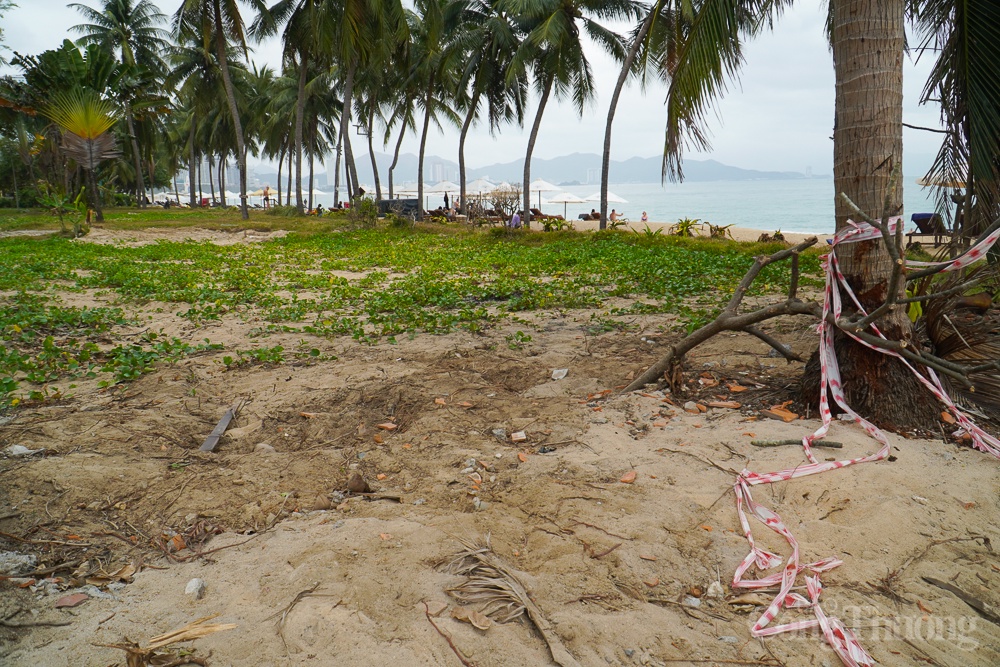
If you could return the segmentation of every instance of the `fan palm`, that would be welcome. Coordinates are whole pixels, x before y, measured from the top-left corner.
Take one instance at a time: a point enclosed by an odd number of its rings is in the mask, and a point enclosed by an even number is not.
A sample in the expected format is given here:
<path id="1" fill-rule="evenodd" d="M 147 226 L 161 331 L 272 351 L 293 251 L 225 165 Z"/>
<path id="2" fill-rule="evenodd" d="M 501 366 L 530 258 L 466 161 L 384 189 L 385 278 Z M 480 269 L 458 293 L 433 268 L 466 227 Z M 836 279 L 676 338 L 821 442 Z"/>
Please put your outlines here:
<path id="1" fill-rule="evenodd" d="M 114 137 L 110 131 L 118 121 L 117 111 L 111 102 L 100 97 L 96 92 L 84 88 L 55 94 L 50 102 L 42 108 L 42 113 L 62 129 L 62 147 L 65 154 L 75 161 L 88 174 L 90 197 L 98 222 L 103 221 L 103 214 L 99 199 L 96 195 L 97 188 L 94 173 L 102 161 L 120 156 Z"/>
<path id="2" fill-rule="evenodd" d="M 129 136 L 131 140 L 137 186 L 136 193 L 141 207 L 145 207 L 144 180 L 132 106 L 134 93 L 140 85 L 146 88 L 166 71 L 166 66 L 161 55 L 169 49 L 168 34 L 161 26 L 167 18 L 150 0 L 104 0 L 100 11 L 83 4 L 75 3 L 68 5 L 78 10 L 89 23 L 74 26 L 72 30 L 83 34 L 77 41 L 78 45 L 85 46 L 93 44 L 118 54 L 127 74 L 125 79 L 128 83 L 117 92 L 123 107 Z"/>

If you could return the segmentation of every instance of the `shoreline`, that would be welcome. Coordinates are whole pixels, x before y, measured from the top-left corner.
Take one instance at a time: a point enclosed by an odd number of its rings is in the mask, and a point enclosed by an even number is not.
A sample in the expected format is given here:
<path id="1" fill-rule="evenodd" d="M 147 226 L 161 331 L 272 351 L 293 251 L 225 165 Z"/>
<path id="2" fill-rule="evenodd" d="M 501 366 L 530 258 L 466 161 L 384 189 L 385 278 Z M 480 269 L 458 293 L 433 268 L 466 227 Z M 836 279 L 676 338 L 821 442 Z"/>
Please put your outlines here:
<path id="1" fill-rule="evenodd" d="M 733 240 L 741 242 L 756 242 L 763 233 L 774 233 L 758 229 L 744 227 L 730 226 L 727 231 L 731 233 Z M 669 229 L 674 223 L 670 222 L 658 222 L 654 221 L 642 222 L 630 220 L 624 227 L 630 230 L 641 233 L 648 227 L 652 230 L 662 229 L 665 236 Z M 786 241 L 794 244 L 799 243 L 812 236 L 817 236 L 820 245 L 833 238 L 833 234 L 793 232 L 782 232 Z M 595 231 L 599 229 L 599 221 L 593 220 L 572 220 L 575 231 Z M 704 225 L 698 225 L 695 236 L 708 237 L 708 227 Z M 535 226 L 540 227 L 536 220 Z"/>

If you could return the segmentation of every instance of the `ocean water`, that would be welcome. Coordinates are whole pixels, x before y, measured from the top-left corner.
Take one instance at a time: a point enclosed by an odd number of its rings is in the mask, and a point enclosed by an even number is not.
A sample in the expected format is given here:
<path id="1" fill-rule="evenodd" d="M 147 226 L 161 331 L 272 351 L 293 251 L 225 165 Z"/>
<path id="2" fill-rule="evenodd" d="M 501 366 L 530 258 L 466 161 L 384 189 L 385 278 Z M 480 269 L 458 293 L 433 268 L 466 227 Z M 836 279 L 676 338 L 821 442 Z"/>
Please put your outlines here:
<path id="1" fill-rule="evenodd" d="M 834 188 L 832 179 L 691 182 L 679 184 L 611 184 L 608 190 L 626 200 L 624 204 L 608 202 L 610 206 L 634 221 L 640 220 L 642 212 L 647 211 L 649 221 L 671 223 L 681 218 L 695 218 L 717 225 L 732 225 L 765 231 L 782 231 L 812 233 L 832 233 L 834 229 Z M 904 185 L 904 215 L 907 220 L 912 213 L 934 211 L 932 193 L 907 179 Z M 566 204 L 565 208 L 567 219 L 575 220 L 580 213 L 599 208 L 599 201 L 582 204 Z M 555 196 L 558 192 L 541 192 L 541 211 L 550 214 L 563 214 L 564 204 L 547 202 L 546 196 Z M 584 198 L 599 192 L 599 185 L 566 186 L 563 190 Z M 443 194 L 435 193 L 425 196 L 425 205 L 431 209 L 443 204 Z M 331 193 L 314 197 L 314 201 L 329 207 L 335 203 Z M 532 192 L 532 204 L 538 207 L 539 193 Z"/>

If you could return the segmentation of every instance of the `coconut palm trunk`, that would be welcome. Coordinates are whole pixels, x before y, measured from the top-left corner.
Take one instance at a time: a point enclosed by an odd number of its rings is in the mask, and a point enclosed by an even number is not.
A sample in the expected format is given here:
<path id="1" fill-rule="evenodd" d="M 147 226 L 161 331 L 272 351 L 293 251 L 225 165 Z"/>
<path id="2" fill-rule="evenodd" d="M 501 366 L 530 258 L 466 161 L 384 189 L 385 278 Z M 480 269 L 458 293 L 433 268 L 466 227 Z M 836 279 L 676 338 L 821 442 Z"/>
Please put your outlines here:
<path id="1" fill-rule="evenodd" d="M 341 115 L 340 134 L 343 139 L 349 132 L 355 75 L 358 63 L 356 57 L 349 65 L 344 85 L 343 108 Z M 357 188 L 357 171 L 349 140 L 344 140 L 344 157 L 346 164 L 348 178 L 352 181 L 352 188 Z M 348 189 L 348 199 L 353 199 L 357 192 L 353 189 Z"/>
<path id="2" fill-rule="evenodd" d="M 310 152 L 309 165 L 309 177 L 308 186 L 309 190 L 308 199 L 308 208 L 311 212 L 314 208 L 313 192 L 314 188 L 314 155 Z"/>
<path id="3" fill-rule="evenodd" d="M 429 76 L 428 85 L 425 97 L 425 116 L 421 134 L 418 162 L 418 220 L 422 220 L 424 211 L 424 180 L 423 176 L 426 141 L 432 111 L 431 106 L 433 102 L 433 91 L 435 80 L 433 73 Z"/>
<path id="4" fill-rule="evenodd" d="M 650 10 L 632 44 L 620 71 L 610 103 L 606 124 L 602 161 L 600 216 L 599 229 L 606 229 L 608 212 L 608 201 L 607 196 L 609 185 L 611 135 L 614 118 L 622 89 L 630 73 L 636 57 L 641 46 L 646 37 L 659 9 L 661 3 L 657 2 Z"/>
<path id="5" fill-rule="evenodd" d="M 355 194 L 359 186 L 357 180 L 356 170 L 352 175 L 349 167 L 346 176 L 346 188 L 352 201 Z M 353 156 L 353 150 L 349 134 L 344 137 L 345 157 L 348 153 Z"/>
<path id="6" fill-rule="evenodd" d="M 245 220 L 249 219 L 246 194 L 247 190 L 246 155 L 242 124 L 236 101 L 235 94 L 226 54 L 226 34 L 222 19 L 220 3 L 218 0 L 214 4 L 216 53 L 230 111 L 232 117 L 237 146 L 237 158 L 240 175 L 240 203 L 241 217 Z"/>
<path id="7" fill-rule="evenodd" d="M 381 185 L 376 157 L 374 149 L 373 136 L 374 112 L 375 108 L 373 104 L 370 108 L 367 122 L 368 136 L 367 136 L 369 152 L 371 160 L 374 180 L 376 201 L 382 201 Z"/>
<path id="8" fill-rule="evenodd" d="M 190 120 L 191 124 L 189 132 L 190 151 L 189 168 L 189 203 L 190 207 L 194 208 L 196 204 L 195 197 L 195 186 L 197 163 L 197 156 L 195 140 L 195 118 L 193 114 Z"/>
<path id="9" fill-rule="evenodd" d="M 125 103 L 125 112 L 130 141 L 133 153 L 135 172 L 136 170 L 136 189 L 137 197 L 140 208 L 145 208 L 145 185 L 142 170 L 138 143 L 135 132 L 133 116 L 130 104 Z"/>
<path id="10" fill-rule="evenodd" d="M 405 118 L 401 124 L 400 134 L 395 146 L 393 160 L 388 170 L 388 176 L 389 198 L 394 199 L 394 183 L 393 178 L 394 170 L 397 166 L 402 142 L 405 136 L 406 130 Z"/>
<path id="11" fill-rule="evenodd" d="M 335 207 L 339 208 L 340 204 L 339 194 L 340 186 L 340 179 L 341 163 L 343 147 L 343 136 L 341 133 L 338 137 L 336 150 L 335 165 L 334 185 Z"/>
<path id="12" fill-rule="evenodd" d="M 469 109 L 461 130 L 458 155 L 459 159 L 460 179 L 460 213 L 467 216 L 467 207 L 466 184 L 467 182 L 465 160 L 465 144 L 468 132 L 475 117 L 481 92 L 479 89 L 476 89 L 471 100 Z"/>
<path id="13" fill-rule="evenodd" d="M 838 0 L 834 5 L 834 53 L 836 84 L 834 143 L 834 179 L 837 193 L 846 193 L 863 211 L 881 217 L 894 168 L 902 163 L 902 60 L 904 56 L 904 0 Z M 918 383 L 911 371 L 894 358 L 868 349 L 838 331 L 835 340 L 835 351 L 839 360 L 846 399 L 853 409 L 877 424 L 913 427 L 935 427 L 938 411 L 934 397 Z M 862 306 L 869 312 L 886 299 L 892 260 L 881 241 L 838 245 L 836 252 L 840 268 Z M 904 306 L 896 306 L 876 323 L 881 332 L 892 340 L 910 340 L 914 332 Z M 809 401 L 818 402 L 819 359 L 814 356 L 807 367 L 803 381 Z M 844 228 L 851 211 L 838 195 L 836 206 L 836 228 Z M 902 212 L 902 186 L 897 182 L 895 191 L 889 194 L 890 214 Z M 900 281 L 898 296 L 903 297 L 904 281 Z"/>
<path id="14" fill-rule="evenodd" d="M 303 214 L 302 177 L 302 158 L 306 96 L 306 83 L 307 71 L 304 58 L 299 57 L 303 60 L 299 65 L 298 93 L 296 106 L 295 135 L 296 181 L 296 207 L 299 214 Z"/>
<path id="15" fill-rule="evenodd" d="M 548 74 L 529 137 L 524 164 L 523 179 L 523 220 L 526 228 L 530 225 L 530 170 L 531 158 L 545 107 L 550 94 L 553 83 L 553 76 Z"/>

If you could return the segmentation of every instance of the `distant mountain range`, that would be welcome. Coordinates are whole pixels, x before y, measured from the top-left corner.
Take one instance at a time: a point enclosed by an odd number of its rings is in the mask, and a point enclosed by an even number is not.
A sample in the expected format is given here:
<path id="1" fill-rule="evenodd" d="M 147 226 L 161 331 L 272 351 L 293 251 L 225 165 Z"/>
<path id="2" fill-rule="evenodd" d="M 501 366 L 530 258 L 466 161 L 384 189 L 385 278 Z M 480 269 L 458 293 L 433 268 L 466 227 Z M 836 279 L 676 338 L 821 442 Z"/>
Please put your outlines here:
<path id="1" fill-rule="evenodd" d="M 596 184 L 600 182 L 602 156 L 590 153 L 576 153 L 550 159 L 532 158 L 532 179 L 543 179 L 559 185 Z M 831 178 L 788 171 L 762 171 L 729 166 L 714 160 L 705 161 L 686 159 L 684 163 L 685 181 L 705 181 L 787 180 L 792 179 Z M 646 158 L 634 157 L 623 161 L 611 160 L 610 183 L 660 183 L 662 160 L 659 156 Z M 523 177 L 523 159 L 467 169 L 467 179 L 486 178 L 494 182 L 520 182 Z M 447 180 L 459 182 L 458 163 L 436 156 L 426 156 L 424 167 L 425 182 L 432 183 Z M 394 175 L 394 183 L 398 185 L 416 181 L 418 156 L 401 153 Z M 374 183 L 370 158 L 366 152 L 355 155 L 359 178 L 364 185 Z M 272 165 L 262 164 L 250 169 L 261 183 L 276 184 L 278 174 Z M 387 187 L 387 169 L 392 159 L 390 155 L 375 153 L 383 188 Z M 316 187 L 329 188 L 333 183 L 332 172 L 328 179 L 323 166 L 317 166 Z M 327 162 L 331 167 L 334 161 L 332 155 Z M 286 170 L 282 177 L 288 178 Z"/>

